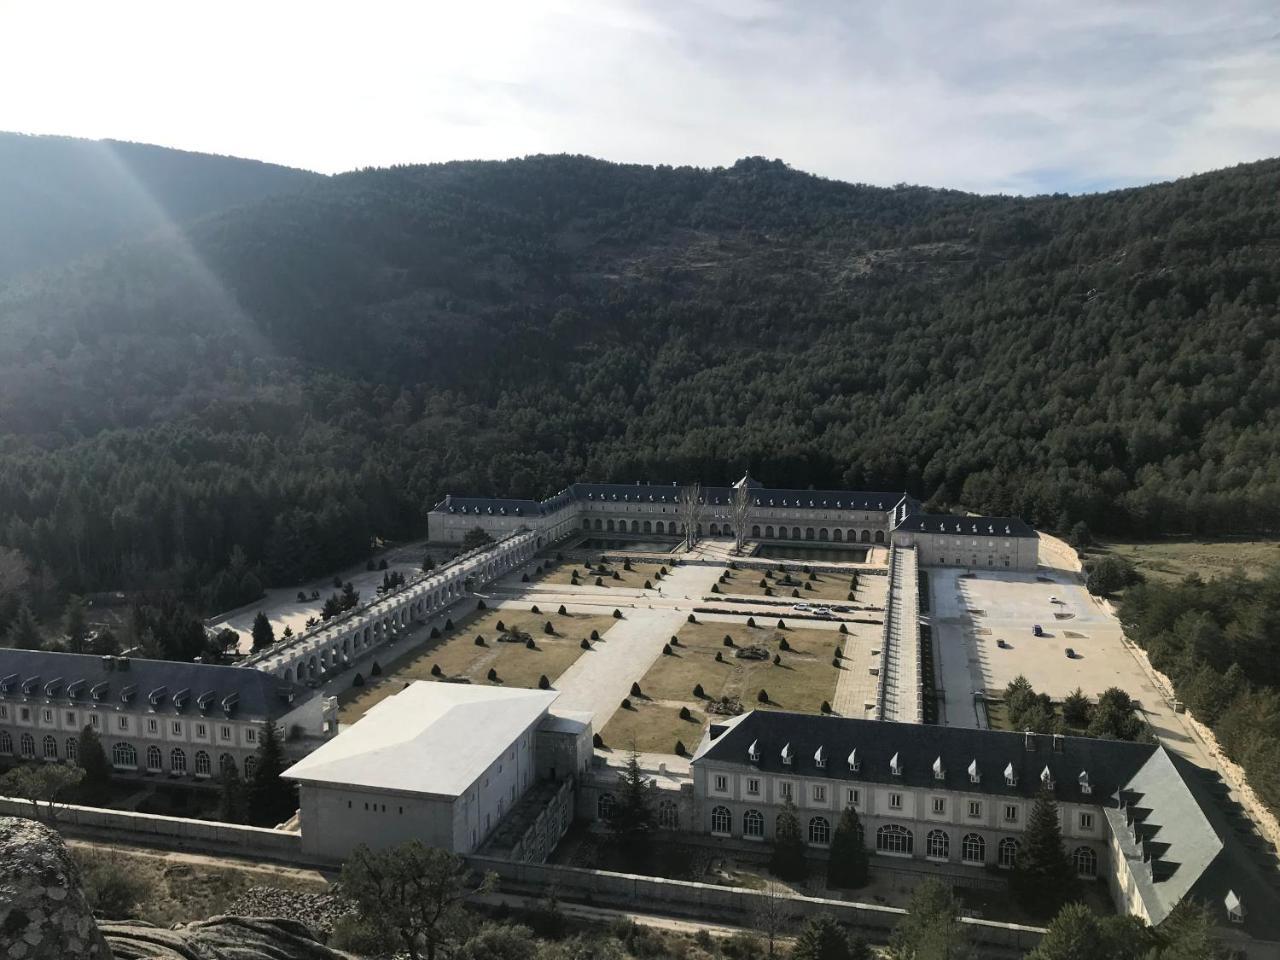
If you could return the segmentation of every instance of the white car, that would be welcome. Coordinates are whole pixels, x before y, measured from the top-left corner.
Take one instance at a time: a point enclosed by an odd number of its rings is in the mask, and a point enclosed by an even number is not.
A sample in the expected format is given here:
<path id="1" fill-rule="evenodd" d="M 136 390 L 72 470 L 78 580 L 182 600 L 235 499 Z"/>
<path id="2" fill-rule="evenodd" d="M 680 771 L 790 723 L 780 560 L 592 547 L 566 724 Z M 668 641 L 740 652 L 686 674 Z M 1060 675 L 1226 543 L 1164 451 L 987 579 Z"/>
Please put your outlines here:
<path id="1" fill-rule="evenodd" d="M 1063 602 L 1059 598 L 1055 596 L 1051 596 L 1048 601 L 1052 604 L 1060 604 Z"/>
<path id="2" fill-rule="evenodd" d="M 824 606 L 816 606 L 812 608 L 812 613 L 819 615 L 829 616 L 832 612 L 831 608 Z"/>
<path id="3" fill-rule="evenodd" d="M 793 605 L 793 607 L 796 611 L 805 612 L 810 611 L 810 607 L 807 603 L 801 602 Z"/>

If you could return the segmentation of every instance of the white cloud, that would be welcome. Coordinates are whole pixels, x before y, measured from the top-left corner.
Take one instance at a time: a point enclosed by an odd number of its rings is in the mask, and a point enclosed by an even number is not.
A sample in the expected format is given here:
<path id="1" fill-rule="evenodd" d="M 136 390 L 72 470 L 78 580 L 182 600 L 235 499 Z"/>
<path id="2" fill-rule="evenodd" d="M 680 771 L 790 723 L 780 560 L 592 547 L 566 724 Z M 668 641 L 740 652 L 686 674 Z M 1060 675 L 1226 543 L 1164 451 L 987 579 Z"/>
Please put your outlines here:
<path id="1" fill-rule="evenodd" d="M 763 154 L 824 175 L 877 183 L 905 181 L 988 191 L 1078 190 L 1165 178 L 1280 153 L 1280 22 L 1273 2 L 1098 2 L 765 2 L 761 0 L 562 0 L 476 3 L 297 0 L 262 2 L 6 3 L 0 0 L 0 129 L 128 139 L 259 158 L 333 172 L 358 166 L 565 151 L 638 162 L 726 164 L 743 155 Z"/>

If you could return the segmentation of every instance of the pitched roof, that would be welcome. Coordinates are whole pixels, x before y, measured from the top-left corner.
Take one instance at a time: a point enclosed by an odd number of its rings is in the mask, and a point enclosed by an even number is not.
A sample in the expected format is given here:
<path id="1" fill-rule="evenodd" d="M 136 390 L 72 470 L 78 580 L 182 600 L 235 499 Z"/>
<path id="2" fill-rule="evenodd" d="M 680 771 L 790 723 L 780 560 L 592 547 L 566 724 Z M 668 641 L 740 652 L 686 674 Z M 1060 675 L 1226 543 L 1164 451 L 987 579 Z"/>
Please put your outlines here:
<path id="1" fill-rule="evenodd" d="M 374 706 L 359 721 L 285 771 L 284 776 L 304 782 L 365 787 L 396 792 L 454 797 L 463 794 L 513 743 L 520 733 L 540 718 L 558 696 L 558 692 L 419 681 Z"/>
<path id="2" fill-rule="evenodd" d="M 0 699 L 18 700 L 36 698 L 69 703 L 154 704 L 155 708 L 184 713 L 216 710 L 230 717 L 275 719 L 293 709 L 297 702 L 313 694 L 307 688 L 289 683 L 260 670 L 245 667 L 2 648 L 0 652 Z"/>
<path id="3" fill-rule="evenodd" d="M 969 536 L 1032 538 L 1037 538 L 1036 531 L 1024 521 L 1015 517 L 991 517 L 921 514 L 911 514 L 901 521 L 895 529 L 908 532 L 939 533 Z"/>
<path id="4" fill-rule="evenodd" d="M 1058 801 L 1101 805 L 1135 774 L 1157 748 L 1153 745 L 1075 737 L 1026 736 L 1018 733 L 756 710 L 711 728 L 712 739 L 704 738 L 692 763 L 735 763 L 779 775 L 806 776 L 1008 796 L 1035 797 L 1047 768 Z M 782 751 L 788 745 L 793 756 L 791 764 L 783 764 Z M 815 755 L 820 748 L 827 762 L 818 768 Z M 896 755 L 901 773 L 894 775 L 890 763 Z M 851 770 L 848 757 L 855 754 L 859 770 Z M 972 782 L 968 770 L 974 765 L 980 780 Z M 1013 772 L 1014 784 L 1007 783 L 1006 770 Z M 753 744 L 759 760 L 749 759 Z M 935 772 L 935 764 L 941 767 L 941 778 Z"/>

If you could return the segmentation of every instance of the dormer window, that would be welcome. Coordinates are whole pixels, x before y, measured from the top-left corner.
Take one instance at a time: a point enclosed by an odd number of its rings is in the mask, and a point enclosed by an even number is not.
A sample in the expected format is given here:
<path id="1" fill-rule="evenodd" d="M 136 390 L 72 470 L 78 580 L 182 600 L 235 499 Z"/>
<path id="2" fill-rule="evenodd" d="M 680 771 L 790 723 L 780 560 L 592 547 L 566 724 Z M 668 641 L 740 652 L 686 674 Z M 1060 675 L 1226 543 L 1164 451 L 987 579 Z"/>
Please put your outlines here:
<path id="1" fill-rule="evenodd" d="M 934 780 L 941 781 L 945 779 L 945 770 L 939 755 L 935 760 L 932 766 Z"/>
<path id="2" fill-rule="evenodd" d="M 1233 890 L 1229 890 L 1224 900 L 1224 904 L 1229 920 L 1234 923 L 1243 923 L 1245 918 L 1245 910 L 1242 902 Z"/>
<path id="3" fill-rule="evenodd" d="M 979 769 L 975 758 L 971 762 L 967 770 L 970 783 L 979 784 L 981 779 Z"/>
<path id="4" fill-rule="evenodd" d="M 1017 782 L 1017 777 L 1011 762 L 1009 763 L 1004 770 L 1004 775 L 1006 786 L 1016 786 Z"/>
<path id="5" fill-rule="evenodd" d="M 781 755 L 783 764 L 788 766 L 792 765 L 794 755 L 790 743 L 788 743 L 782 748 Z"/>
<path id="6" fill-rule="evenodd" d="M 860 769 L 860 759 L 858 758 L 856 748 L 849 753 L 847 760 L 850 772 L 858 772 Z"/>
<path id="7" fill-rule="evenodd" d="M 754 763 L 759 761 L 760 757 L 758 746 L 758 741 L 753 741 L 748 750 L 748 756 L 750 761 Z"/>
<path id="8" fill-rule="evenodd" d="M 40 682 L 40 678 L 38 675 L 25 679 L 21 685 L 23 695 L 30 695 L 34 693 L 36 688 Z"/>
<path id="9" fill-rule="evenodd" d="M 819 769 L 824 769 L 826 765 L 826 761 L 824 749 L 821 745 L 817 750 L 814 755 L 815 766 Z"/>
<path id="10" fill-rule="evenodd" d="M 130 684 L 121 689 L 120 696 L 121 702 L 127 704 L 131 703 L 137 692 L 137 686 L 134 684 Z"/>
<path id="11" fill-rule="evenodd" d="M 1092 786 L 1086 771 L 1081 771 L 1078 777 L 1078 783 L 1081 793 L 1085 795 L 1091 794 L 1092 790 Z"/>
<path id="12" fill-rule="evenodd" d="M 90 690 L 91 697 L 96 701 L 102 700 L 107 694 L 109 687 L 107 681 L 102 681 L 92 686 Z"/>
<path id="13" fill-rule="evenodd" d="M 1052 774 L 1047 764 L 1042 771 L 1040 778 L 1041 782 L 1045 789 L 1050 790 L 1054 790 L 1054 782 Z"/>
<path id="14" fill-rule="evenodd" d="M 902 767 L 901 767 L 899 754 L 895 753 L 891 759 L 889 764 L 891 773 L 894 776 L 902 776 Z"/>

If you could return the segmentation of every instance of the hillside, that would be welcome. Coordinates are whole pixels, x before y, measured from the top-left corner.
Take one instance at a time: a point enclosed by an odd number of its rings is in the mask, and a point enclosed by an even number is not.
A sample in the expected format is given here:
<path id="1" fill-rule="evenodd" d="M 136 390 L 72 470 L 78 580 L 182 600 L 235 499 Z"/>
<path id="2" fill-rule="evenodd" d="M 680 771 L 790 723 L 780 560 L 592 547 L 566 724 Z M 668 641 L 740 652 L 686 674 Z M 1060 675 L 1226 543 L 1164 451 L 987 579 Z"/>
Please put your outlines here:
<path id="1" fill-rule="evenodd" d="M 746 468 L 772 484 L 894 488 L 1056 527 L 1082 519 L 1098 530 L 1133 535 L 1274 530 L 1280 523 L 1279 227 L 1275 188 L 1280 162 L 1268 161 L 1150 187 L 1082 197 L 1004 198 L 912 187 L 883 189 L 824 180 L 755 158 L 726 169 L 650 168 L 559 156 L 360 171 L 200 221 L 180 234 L 133 245 L 50 278 L 0 287 L 0 537 L 77 588 L 165 583 L 195 591 L 209 583 L 239 545 L 235 574 L 260 563 L 267 580 L 292 581 L 364 555 L 369 537 L 421 534 L 428 506 L 447 490 L 543 495 L 575 478 L 728 477 Z"/>
<path id="2" fill-rule="evenodd" d="M 321 179 L 315 174 L 250 160 L 194 153 L 141 144 L 0 133 L 0 282 L 30 271 L 59 266 L 83 255 L 104 250 L 122 240 L 141 237 L 171 223 L 181 223 L 282 192 L 299 189 Z"/>

